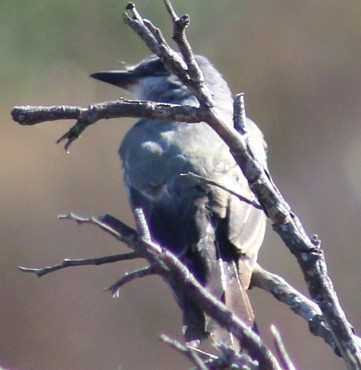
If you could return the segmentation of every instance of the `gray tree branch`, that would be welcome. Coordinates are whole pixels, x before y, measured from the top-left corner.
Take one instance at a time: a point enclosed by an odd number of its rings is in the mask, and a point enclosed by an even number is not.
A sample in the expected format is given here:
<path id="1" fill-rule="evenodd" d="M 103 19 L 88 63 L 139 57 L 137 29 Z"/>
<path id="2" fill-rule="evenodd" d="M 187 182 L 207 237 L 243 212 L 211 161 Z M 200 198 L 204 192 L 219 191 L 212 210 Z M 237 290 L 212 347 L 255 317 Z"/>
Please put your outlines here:
<path id="1" fill-rule="evenodd" d="M 257 264 L 252 275 L 252 286 L 260 288 L 270 293 L 279 301 L 285 304 L 296 314 L 305 319 L 309 326 L 311 333 L 316 336 L 322 337 L 326 343 L 330 345 L 336 354 L 340 355 L 340 353 L 332 333 L 318 305 L 295 289 L 285 280 L 281 277 L 266 270 Z M 361 344 L 361 339 L 357 337 L 356 339 L 359 344 Z"/>
<path id="2" fill-rule="evenodd" d="M 96 265 L 100 265 L 138 258 L 137 254 L 133 252 L 130 253 L 117 255 L 115 255 L 96 258 L 76 259 L 65 259 L 62 263 L 50 266 L 43 268 L 31 268 L 19 266 L 19 269 L 24 272 L 28 272 L 35 273 L 39 278 L 45 275 L 68 267 L 83 266 Z"/>
<path id="3" fill-rule="evenodd" d="M 255 157 L 249 147 L 247 138 L 224 123 L 213 106 L 212 95 L 204 85 L 202 76 L 194 65 L 194 59 L 184 33 L 190 18 L 179 18 L 166 2 L 174 27 L 174 36 L 183 57 L 171 49 L 158 29 L 140 16 L 133 4 L 128 5 L 124 20 L 143 40 L 152 52 L 159 56 L 167 68 L 185 84 L 199 100 L 201 107 L 195 108 L 148 102 L 136 102 L 123 99 L 117 102 L 95 104 L 85 109 L 77 107 L 15 107 L 12 112 L 13 118 L 21 124 L 30 125 L 49 120 L 64 119 L 77 119 L 77 124 L 58 141 L 66 140 L 66 150 L 87 126 L 102 118 L 112 118 L 126 116 L 173 120 L 188 122 L 205 121 L 213 128 L 226 143 L 249 183 L 259 202 L 272 222 L 273 229 L 278 233 L 288 248 L 295 256 L 303 272 L 311 298 L 317 303 L 331 331 L 336 345 L 349 369 L 361 369 L 361 356 L 359 343 L 342 309 L 328 274 L 324 254 L 321 248 L 321 243 L 317 238 L 308 236 L 299 220 L 282 196 L 273 181 L 270 174 Z M 159 246 L 139 238 L 135 232 L 123 224 L 121 233 L 107 228 L 108 222 L 115 221 L 108 218 L 87 220 L 68 216 L 80 223 L 87 222 L 96 223 L 114 236 L 133 247 L 140 256 L 154 256 L 148 259 L 154 263 L 159 252 Z M 189 272 L 180 267 L 175 277 L 168 273 L 162 264 L 158 264 L 159 270 L 170 279 L 185 279 L 183 283 L 190 289 L 190 294 L 203 307 L 206 299 L 203 295 L 197 296 L 196 291 L 203 288 L 189 279 Z M 226 322 L 225 326 L 238 338 L 242 337 L 241 324 L 231 316 L 232 320 Z M 230 313 L 224 311 L 219 302 L 207 302 L 208 306 L 207 310 L 220 309 L 218 320 L 226 320 Z M 268 351 L 259 353 L 263 362 L 277 367 Z M 163 251 L 170 266 L 176 265 L 174 257 Z M 246 339 L 243 334 L 243 341 L 251 340 L 252 334 Z"/>
<path id="4" fill-rule="evenodd" d="M 102 119 L 107 119 L 123 117 L 149 118 L 157 120 L 166 120 L 170 119 L 189 123 L 202 121 L 204 110 L 189 106 L 164 103 L 158 103 L 150 101 L 141 101 L 121 98 L 115 101 L 107 101 L 90 105 L 86 108 L 62 105 L 63 106 L 50 106 L 46 107 L 40 106 L 17 106 L 12 109 L 11 114 L 13 119 L 20 124 L 28 126 L 50 121 L 69 119 L 77 120 L 76 124 L 57 141 L 57 144 L 65 140 L 65 149 L 68 150 L 73 141 L 77 139 L 88 126 Z"/>
<path id="5" fill-rule="evenodd" d="M 93 224 L 109 233 L 119 240 L 123 242 L 139 256 L 146 258 L 156 273 L 162 276 L 174 286 L 178 286 L 206 312 L 211 317 L 235 336 L 240 342 L 242 347 L 248 350 L 252 358 L 257 359 L 259 365 L 259 369 L 273 369 L 282 370 L 272 353 L 257 334 L 247 325 L 240 320 L 230 311 L 226 307 L 223 303 L 216 299 L 198 282 L 190 271 L 178 258 L 178 257 L 168 250 L 151 241 L 148 237 L 141 238 L 142 233 L 148 234 L 142 213 L 139 208 L 135 215 L 137 225 L 141 225 L 142 230 L 138 236 L 138 232 L 111 216 L 106 215 L 99 217 L 83 218 L 71 213 L 61 218 L 73 220 L 80 224 Z"/>
<path id="6" fill-rule="evenodd" d="M 350 369 L 361 369 L 361 352 L 356 340 L 352 329 L 342 309 L 331 280 L 328 275 L 324 254 L 319 241 L 308 236 L 298 218 L 291 210 L 274 183 L 267 169 L 265 169 L 249 148 L 247 140 L 234 129 L 224 123 L 215 108 L 208 92 L 197 75 L 194 80 L 190 74 L 192 69 L 183 70 L 181 63 L 176 64 L 168 63 L 174 54 L 168 46 L 160 45 L 153 36 L 144 40 L 150 50 L 161 58 L 167 68 L 181 79 L 184 84 L 191 90 L 198 99 L 201 105 L 207 108 L 207 116 L 205 120 L 220 136 L 224 140 L 248 181 L 251 188 L 273 224 L 273 228 L 280 236 L 291 252 L 296 257 L 305 278 L 310 295 L 317 302 L 327 321 L 346 365 Z M 150 30 L 141 21 L 139 14 L 131 16 L 127 14 L 125 18 L 126 23 L 141 37 Z M 136 7 L 132 5 L 127 8 L 132 12 Z M 184 78 L 185 73 L 189 79 Z M 181 67 L 183 71 L 178 72 Z"/>

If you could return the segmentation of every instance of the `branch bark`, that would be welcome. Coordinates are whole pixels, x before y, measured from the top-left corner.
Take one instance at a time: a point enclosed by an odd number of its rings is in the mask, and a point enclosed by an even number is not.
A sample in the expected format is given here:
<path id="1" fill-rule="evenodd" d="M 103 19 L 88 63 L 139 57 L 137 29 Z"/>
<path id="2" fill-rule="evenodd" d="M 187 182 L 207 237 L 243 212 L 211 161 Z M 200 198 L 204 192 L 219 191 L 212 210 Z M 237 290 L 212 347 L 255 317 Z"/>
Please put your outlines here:
<path id="1" fill-rule="evenodd" d="M 39 278 L 45 275 L 68 267 L 83 266 L 96 265 L 100 265 L 112 263 L 120 261 L 128 260 L 137 258 L 139 256 L 133 252 L 131 253 L 95 258 L 79 259 L 65 259 L 62 263 L 55 265 L 50 266 L 43 268 L 31 268 L 19 266 L 19 269 L 24 272 L 28 272 L 35 273 Z"/>
<path id="2" fill-rule="evenodd" d="M 17 106 L 12 109 L 11 113 L 13 120 L 22 125 L 28 126 L 50 121 L 68 119 L 77 120 L 76 124 L 57 141 L 57 144 L 65 140 L 65 150 L 68 151 L 71 145 L 82 133 L 88 126 L 102 119 L 107 119 L 125 117 L 148 118 L 162 120 L 173 120 L 192 123 L 202 121 L 203 119 L 204 110 L 189 106 L 164 103 L 158 103 L 150 101 L 143 101 L 120 98 L 114 101 L 107 101 L 90 105 L 86 108 L 65 105 L 59 106 L 50 106 L 46 107 L 40 106 Z"/>
<path id="3" fill-rule="evenodd" d="M 327 272 L 325 257 L 318 238 L 308 236 L 299 220 L 282 196 L 274 183 L 270 174 L 255 157 L 247 137 L 242 135 L 234 128 L 228 126 L 222 121 L 213 105 L 212 94 L 204 85 L 202 76 L 197 69 L 184 32 L 189 22 L 189 18 L 178 17 L 174 11 L 167 5 L 174 27 L 174 37 L 184 59 L 168 46 L 159 29 L 155 28 L 150 22 L 143 19 L 136 10 L 134 3 L 127 6 L 128 13 L 124 13 L 124 20 L 143 40 L 152 52 L 159 56 L 166 67 L 173 73 L 190 89 L 200 102 L 199 108 L 150 102 L 138 102 L 122 99 L 116 102 L 108 102 L 92 105 L 85 109 L 77 107 L 15 107 L 12 112 L 14 120 L 24 125 L 31 125 L 49 120 L 64 119 L 76 119 L 78 123 L 57 141 L 66 141 L 65 149 L 83 132 L 86 127 L 100 119 L 129 116 L 189 122 L 205 121 L 216 131 L 229 147 L 237 163 L 241 168 L 259 202 L 272 222 L 273 229 L 278 233 L 292 254 L 294 254 L 302 270 L 311 297 L 318 305 L 334 338 L 333 348 L 338 348 L 348 369 L 361 369 L 361 354 L 358 340 L 346 318 Z M 146 255 L 152 261 L 160 253 L 172 266 L 177 264 L 173 257 L 149 241 L 139 238 L 133 230 L 123 225 L 120 233 L 114 228 L 107 229 L 111 219 L 91 220 L 102 225 L 107 232 L 130 245 L 142 256 Z M 196 283 L 189 279 L 189 272 L 180 267 L 177 275 L 173 278 L 159 263 L 159 269 L 170 279 L 184 278 L 190 295 L 199 301 L 199 305 L 204 305 L 220 310 L 218 319 L 227 321 L 224 325 L 237 337 L 242 337 L 241 330 L 242 325 L 233 318 L 228 322 L 229 313 L 223 311 L 218 302 L 206 301 L 205 296 L 197 296 L 195 292 L 199 288 Z M 262 361 L 275 365 L 272 359 L 263 353 Z M 79 218 L 77 223 L 90 222 Z"/>
<path id="4" fill-rule="evenodd" d="M 198 75 L 193 79 L 190 74 L 191 70 L 187 69 L 189 80 L 183 78 L 185 71 L 177 72 L 181 65 L 168 63 L 174 53 L 169 53 L 169 45 L 160 47 L 155 38 L 147 38 L 146 43 L 149 49 L 163 60 L 165 65 L 169 70 L 180 78 L 199 100 L 201 106 L 208 108 L 205 121 L 215 130 L 228 146 L 237 163 L 242 170 L 258 200 L 273 223 L 273 228 L 280 236 L 288 248 L 295 256 L 302 270 L 311 297 L 317 302 L 329 325 L 346 365 L 350 369 L 361 369 L 361 351 L 355 340 L 352 328 L 348 322 L 340 304 L 331 280 L 327 273 L 327 267 L 320 241 L 309 237 L 297 217 L 291 210 L 274 183 L 268 171 L 254 155 L 250 149 L 247 140 L 234 129 L 223 122 L 213 105 L 208 93 L 199 82 Z M 139 19 L 139 15 L 131 17 L 126 14 L 125 21 L 141 38 L 142 32 L 146 33 L 148 29 Z M 127 9 L 134 10 L 135 5 Z"/>
<path id="5" fill-rule="evenodd" d="M 80 217 L 74 214 L 69 214 L 61 218 L 73 220 L 80 224 L 86 223 L 95 225 L 113 235 L 116 239 L 121 240 L 139 256 L 146 258 L 156 273 L 162 276 L 174 285 L 181 287 L 184 292 L 198 304 L 200 308 L 230 332 L 240 341 L 242 348 L 247 349 L 253 359 L 257 359 L 259 365 L 259 369 L 282 370 L 272 353 L 257 334 L 247 325 L 237 318 L 232 312 L 228 310 L 224 304 L 212 296 L 195 278 L 188 268 L 172 253 L 167 249 L 161 247 L 147 238 L 149 237 L 141 238 L 142 233 L 148 234 L 141 209 L 138 209 L 135 215 L 137 225 L 142 225 L 142 230 L 139 234 L 128 226 L 111 216 L 106 215 L 99 218 L 94 217 L 88 218 Z"/>
<path id="6" fill-rule="evenodd" d="M 310 331 L 313 335 L 321 337 L 335 352 L 340 357 L 340 353 L 330 328 L 318 305 L 295 289 L 281 277 L 266 270 L 257 264 L 253 272 L 252 279 L 252 287 L 257 287 L 269 292 L 279 301 L 285 304 L 296 314 L 306 320 L 309 326 Z M 355 336 L 355 339 L 359 346 L 361 343 L 361 338 Z"/>

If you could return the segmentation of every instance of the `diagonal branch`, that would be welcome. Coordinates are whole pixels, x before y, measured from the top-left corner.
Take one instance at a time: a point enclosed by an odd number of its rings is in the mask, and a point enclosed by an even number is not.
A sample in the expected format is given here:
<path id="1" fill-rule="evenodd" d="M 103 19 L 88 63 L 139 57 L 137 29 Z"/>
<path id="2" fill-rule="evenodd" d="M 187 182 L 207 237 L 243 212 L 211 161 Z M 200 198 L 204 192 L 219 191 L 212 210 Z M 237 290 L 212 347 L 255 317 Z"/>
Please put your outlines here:
<path id="1" fill-rule="evenodd" d="M 147 259 L 156 272 L 162 276 L 173 285 L 177 285 L 212 318 L 229 331 L 240 341 L 242 347 L 248 349 L 250 354 L 260 362 L 260 369 L 273 369 L 282 370 L 271 352 L 256 333 L 247 325 L 237 318 L 232 312 L 227 309 L 225 305 L 208 292 L 195 278 L 188 268 L 171 252 L 148 239 L 139 237 L 135 230 L 126 225 L 122 222 L 109 215 L 98 217 L 84 218 L 71 213 L 65 217 L 80 224 L 88 223 L 92 224 L 113 235 L 116 239 L 121 240 L 136 253 L 137 256 L 141 256 Z M 139 217 L 135 224 L 142 224 L 142 228 L 146 227 L 142 215 L 142 211 L 139 209 L 134 213 L 136 218 Z M 147 231 L 143 230 L 144 234 L 147 235 Z M 145 274 L 149 273 L 144 271 Z"/>
<path id="2" fill-rule="evenodd" d="M 314 335 L 323 338 L 326 343 L 330 345 L 337 355 L 340 355 L 336 342 L 328 324 L 325 319 L 318 305 L 295 289 L 281 277 L 266 270 L 257 264 L 254 269 L 252 277 L 252 286 L 260 288 L 270 293 L 279 301 L 286 304 L 292 311 L 307 321 L 309 326 L 310 332 Z M 356 341 L 361 345 L 361 338 L 355 337 Z"/>
<path id="3" fill-rule="evenodd" d="M 187 176 L 196 178 L 210 185 L 215 186 L 233 195 L 239 199 L 243 202 L 253 206 L 255 208 L 263 210 L 262 206 L 256 202 L 229 188 L 215 181 L 208 179 L 204 177 L 191 172 L 187 172 L 189 173 L 182 174 L 180 175 L 185 177 Z"/>
<path id="4" fill-rule="evenodd" d="M 303 272 L 311 298 L 317 302 L 334 336 L 336 345 L 339 349 L 349 369 L 361 368 L 361 356 L 360 349 L 352 330 L 341 307 L 337 296 L 327 272 L 327 267 L 320 241 L 316 238 L 310 238 L 305 231 L 297 216 L 293 213 L 274 183 L 269 173 L 248 147 L 246 138 L 224 122 L 213 107 L 213 103 L 210 92 L 205 87 L 201 79 L 188 64 L 191 58 L 185 42 L 186 38 L 184 32 L 186 25 L 183 23 L 182 36 L 178 41 L 179 48 L 184 55 L 184 60 L 166 44 L 159 30 L 154 27 L 150 22 L 145 22 L 136 10 L 134 4 L 129 4 L 127 9 L 130 14 L 126 13 L 124 17 L 125 22 L 144 40 L 151 51 L 158 55 L 168 69 L 177 76 L 192 92 L 199 100 L 201 107 L 194 109 L 191 114 L 197 115 L 197 121 L 205 121 L 216 131 L 229 147 L 236 161 L 242 170 L 258 200 L 273 223 L 273 228 L 280 236 L 289 249 L 295 256 Z M 46 112 L 50 120 L 70 118 L 78 120 L 76 125 L 60 139 L 67 141 L 66 148 L 78 137 L 86 127 L 101 118 L 119 117 L 124 113 L 118 113 L 111 115 L 106 114 L 98 119 L 96 115 L 89 118 L 87 114 L 92 113 L 95 105 L 89 107 L 86 114 L 81 108 L 75 107 L 65 111 L 63 107 L 52 107 Z M 15 120 L 22 124 L 33 124 L 44 121 L 40 119 L 42 107 L 27 121 L 27 107 L 16 107 L 12 113 Z M 117 236 L 105 228 L 103 229 L 124 242 L 130 238 L 138 240 L 130 228 L 123 224 L 123 230 L 127 238 L 121 233 Z M 141 108 L 134 108 L 134 116 L 141 117 L 144 112 Z M 174 120 L 172 116 L 166 116 L 171 112 L 163 111 L 161 119 Z M 171 17 L 174 23 L 179 18 L 173 10 Z M 178 120 L 189 122 L 185 117 Z M 178 107 L 170 107 L 170 109 L 181 109 Z M 145 117 L 154 118 L 147 113 Z M 153 109 L 158 110 L 159 104 Z M 89 219 L 80 222 L 90 222 Z M 105 113 L 107 108 L 103 107 Z"/>
<path id="5" fill-rule="evenodd" d="M 292 311 L 303 318 L 308 322 L 311 333 L 324 339 L 326 343 L 330 345 L 336 354 L 340 355 L 338 348 L 328 325 L 318 306 L 287 283 L 284 279 L 277 275 L 267 271 L 258 265 L 255 266 L 252 278 L 252 286 L 260 288 L 269 292 L 277 299 L 289 306 Z M 95 217 L 83 217 L 70 213 L 66 215 L 59 216 L 60 219 L 67 219 L 76 221 L 79 224 L 92 224 L 119 240 L 127 244 L 135 242 L 139 238 L 135 230 L 131 228 L 112 216 L 106 215 Z M 34 273 L 40 277 L 44 275 L 61 269 L 67 267 L 72 267 L 84 265 L 96 265 L 141 257 L 140 254 L 144 257 L 144 252 L 131 252 L 127 254 L 117 255 L 92 259 L 76 260 L 66 260 L 59 264 L 43 268 L 31 268 L 19 267 L 22 271 Z M 116 295 L 117 291 L 125 284 L 135 279 L 147 276 L 158 272 L 155 266 L 149 266 L 126 274 L 111 286 L 107 290 Z M 356 341 L 361 347 L 361 338 L 355 336 Z M 142 227 L 145 227 L 144 222 Z"/>
<path id="6" fill-rule="evenodd" d="M 291 252 L 295 255 L 304 275 L 311 297 L 317 302 L 331 329 L 346 365 L 350 369 L 356 369 L 361 368 L 361 351 L 354 338 L 352 329 L 342 309 L 330 278 L 327 273 L 327 267 L 323 252 L 320 247 L 320 242 L 312 239 L 307 235 L 302 225 L 282 196 L 271 178 L 269 173 L 249 149 L 245 138 L 238 134 L 236 130 L 225 123 L 219 115 L 211 100 L 207 100 L 209 95 L 206 90 L 197 87 L 197 78 L 193 80 L 191 74 L 189 80 L 181 79 L 185 71 L 178 71 L 182 64 L 173 65 L 165 62 L 166 68 L 179 77 L 182 81 L 194 94 L 198 99 L 201 105 L 208 107 L 208 113 L 205 121 L 215 130 L 228 146 L 237 163 L 242 170 L 258 200 L 273 223 L 273 228 L 280 236 Z M 147 45 L 151 51 L 158 55 L 162 61 L 169 61 L 174 53 L 169 53 L 169 48 L 161 48 L 153 42 L 148 40 Z M 126 23 L 141 37 L 143 25 L 139 22 L 133 22 L 132 18 L 128 16 Z"/>
<path id="7" fill-rule="evenodd" d="M 159 43 L 158 38 L 153 35 L 156 33 L 161 35 L 161 31 L 153 26 L 151 30 L 148 27 L 151 23 L 147 20 L 146 25 L 138 13 L 134 4 L 129 3 L 127 9 L 130 14 L 125 13 L 123 18 L 125 23 L 132 28 L 145 43 L 150 50 L 161 59 L 165 66 L 170 72 L 175 74 L 190 90 L 197 98 L 202 106 L 211 107 L 213 106 L 212 94 L 205 86 L 203 82 L 203 77 L 198 66 L 195 68 L 195 62 L 189 46 L 183 45 L 180 48 L 181 52 L 187 50 L 185 53 L 186 57 L 183 58 L 177 53 L 165 42 Z M 184 30 L 186 26 L 185 22 L 183 22 L 179 31 L 183 33 L 184 37 L 177 38 L 178 46 L 180 41 L 185 39 Z M 179 28 L 177 24 L 173 27 Z M 187 62 L 190 63 L 190 70 Z M 175 14 L 176 22 L 178 18 Z"/>

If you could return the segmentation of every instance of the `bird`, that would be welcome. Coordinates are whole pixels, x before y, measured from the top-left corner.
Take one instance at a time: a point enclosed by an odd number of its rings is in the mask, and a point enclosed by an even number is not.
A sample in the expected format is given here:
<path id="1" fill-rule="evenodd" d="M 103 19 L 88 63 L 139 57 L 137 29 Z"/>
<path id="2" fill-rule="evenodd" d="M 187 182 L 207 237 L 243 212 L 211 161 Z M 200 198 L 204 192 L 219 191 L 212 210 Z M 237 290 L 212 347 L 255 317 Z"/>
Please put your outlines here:
<path id="1" fill-rule="evenodd" d="M 265 236 L 266 216 L 261 207 L 255 207 L 256 200 L 241 169 L 237 165 L 227 146 L 214 130 L 205 122 L 191 123 L 155 120 L 142 118 L 126 133 L 119 150 L 124 174 L 125 187 L 132 209 L 142 208 L 153 240 L 177 255 L 205 288 L 225 305 L 248 326 L 255 328 L 255 318 L 247 292 L 260 247 Z M 168 71 L 159 57 L 151 55 L 134 65 L 127 66 L 122 70 L 94 72 L 91 77 L 130 91 L 135 99 L 199 107 L 199 102 L 189 89 L 173 74 Z M 180 287 L 171 284 L 178 303 L 183 313 L 183 334 L 187 344 L 197 347 L 204 339 L 211 337 L 217 343 L 225 343 L 238 348 L 232 335 L 222 328 L 194 303 Z M 233 127 L 233 97 L 228 85 L 222 76 L 206 57 L 195 54 L 195 60 L 203 73 L 205 86 L 212 92 L 214 108 L 226 124 Z M 266 144 L 262 132 L 254 122 L 247 117 L 247 133 L 254 151 L 264 166 L 267 166 Z M 246 202 L 220 186 L 227 187 L 251 202 Z M 202 181 L 199 177 L 212 181 L 217 185 L 211 185 L 209 181 Z M 198 176 L 184 176 L 191 173 Z"/>

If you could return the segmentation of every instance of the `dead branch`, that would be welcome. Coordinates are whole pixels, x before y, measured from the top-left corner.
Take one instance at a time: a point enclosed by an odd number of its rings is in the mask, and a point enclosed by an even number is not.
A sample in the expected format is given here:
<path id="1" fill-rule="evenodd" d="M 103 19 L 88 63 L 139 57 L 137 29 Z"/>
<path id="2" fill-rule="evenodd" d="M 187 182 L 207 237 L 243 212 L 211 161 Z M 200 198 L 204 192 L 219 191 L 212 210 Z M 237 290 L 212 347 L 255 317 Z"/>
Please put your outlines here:
<path id="1" fill-rule="evenodd" d="M 275 347 L 281 364 L 284 370 L 296 370 L 296 369 L 291 360 L 289 357 L 288 353 L 285 348 L 281 335 L 278 329 L 273 325 L 271 325 L 271 331 L 273 336 L 274 342 Z"/>
<path id="2" fill-rule="evenodd" d="M 177 121 L 189 122 L 189 123 L 202 121 L 203 110 L 190 106 L 162 103 L 158 103 L 150 101 L 145 101 L 131 100 L 121 98 L 115 101 L 109 101 L 90 105 L 86 108 L 65 105 L 44 107 L 42 106 L 15 106 L 11 112 L 12 118 L 21 125 L 33 125 L 49 121 L 61 120 L 68 119 L 77 120 L 76 124 L 57 141 L 57 144 L 65 140 L 65 150 L 67 151 L 74 140 L 80 137 L 83 131 L 89 126 L 102 119 L 107 119 L 123 117 L 152 118 L 150 119 L 167 120 L 171 119 Z"/>
<path id="3" fill-rule="evenodd" d="M 129 260 L 134 259 L 139 257 L 135 252 L 131 252 L 131 253 L 101 257 L 97 258 L 77 259 L 65 259 L 62 263 L 50 266 L 43 268 L 29 268 L 20 266 L 18 267 L 21 271 L 35 273 L 39 278 L 49 273 L 63 269 L 69 267 L 80 266 L 99 265 L 113 263 L 119 261 Z"/>
<path id="4" fill-rule="evenodd" d="M 167 344 L 174 349 L 180 352 L 188 358 L 196 367 L 196 369 L 203 370 L 209 370 L 209 369 L 205 364 L 197 352 L 191 347 L 186 347 L 176 340 L 169 337 L 163 334 L 162 336 L 161 334 L 161 340 L 165 343 Z"/>
<path id="5" fill-rule="evenodd" d="M 210 185 L 215 186 L 233 195 L 241 200 L 241 201 L 251 205 L 255 208 L 259 209 L 263 209 L 261 205 L 256 202 L 229 188 L 212 180 L 208 179 L 204 177 L 191 172 L 187 172 L 189 173 L 181 174 L 181 176 L 188 176 L 196 178 Z"/>
<path id="6" fill-rule="evenodd" d="M 155 37 L 143 38 L 150 50 L 161 58 L 167 68 L 178 77 L 194 94 L 198 98 L 200 105 L 208 108 L 205 121 L 215 130 L 228 146 L 237 163 L 242 170 L 259 202 L 264 208 L 266 213 L 273 223 L 273 228 L 280 236 L 293 255 L 295 255 L 304 275 L 311 297 L 317 302 L 329 325 L 346 364 L 349 369 L 361 368 L 361 351 L 355 340 L 352 328 L 348 322 L 342 309 L 330 278 L 327 273 L 327 267 L 320 241 L 308 237 L 302 225 L 297 217 L 291 210 L 274 183 L 268 171 L 254 155 L 247 145 L 247 140 L 234 129 L 224 123 L 213 105 L 208 93 L 196 77 L 192 78 L 190 69 L 179 71 L 182 67 L 181 63 L 169 63 L 175 53 L 169 51 L 169 46 L 159 45 Z M 151 33 L 141 20 L 139 13 L 134 14 L 135 7 L 132 3 L 127 9 L 132 12 L 133 16 L 125 15 L 125 22 L 142 38 L 142 34 Z M 184 74 L 190 79 L 184 78 Z"/>
<path id="7" fill-rule="evenodd" d="M 252 358 L 257 359 L 260 369 L 275 369 L 282 370 L 271 352 L 256 333 L 247 325 L 237 318 L 232 312 L 227 309 L 223 303 L 213 297 L 195 278 L 188 268 L 171 252 L 167 249 L 161 247 L 147 238 L 141 238 L 136 231 L 113 217 L 108 215 L 99 217 L 83 218 L 71 213 L 61 218 L 75 221 L 80 224 L 92 224 L 114 236 L 117 240 L 121 240 L 139 256 L 146 258 L 156 273 L 160 275 L 173 284 L 177 285 L 207 313 L 211 317 L 235 336 L 240 342 L 242 347 L 248 350 Z M 142 211 L 138 209 L 135 213 L 135 217 L 141 217 L 136 222 L 137 225 L 142 225 L 143 231 L 141 232 L 148 236 L 148 231 L 142 215 Z"/>
<path id="8" fill-rule="evenodd" d="M 151 266 L 146 266 L 146 267 L 130 272 L 128 272 L 108 288 L 106 290 L 110 292 L 111 292 L 113 297 L 118 297 L 120 288 L 127 283 L 136 279 L 148 276 L 153 275 L 156 273 L 154 268 Z"/>
<path id="9" fill-rule="evenodd" d="M 340 357 L 340 353 L 330 328 L 318 305 L 302 294 L 294 288 L 281 277 L 268 271 L 267 271 L 257 264 L 255 267 L 252 277 L 252 286 L 260 288 L 270 293 L 279 301 L 286 304 L 292 311 L 307 321 L 309 326 L 310 331 L 313 335 L 321 337 L 335 352 Z M 355 340 L 361 345 L 361 339 L 355 336 Z"/>
<path id="10" fill-rule="evenodd" d="M 128 4 L 124 20 L 142 39 L 153 53 L 159 56 L 168 70 L 175 74 L 192 92 L 200 102 L 200 108 L 181 107 L 175 106 L 165 108 L 164 103 L 159 114 L 159 104 L 147 102 L 151 107 L 149 112 L 133 105 L 129 116 L 172 120 L 176 119 L 186 122 L 205 121 L 215 130 L 226 143 L 248 181 L 251 188 L 273 224 L 273 228 L 280 236 L 291 252 L 296 258 L 302 270 L 312 299 L 316 301 L 327 322 L 332 333 L 337 347 L 349 369 L 361 369 L 361 357 L 360 348 L 338 300 L 337 296 L 327 272 L 327 268 L 320 241 L 316 238 L 308 236 L 296 215 L 291 210 L 274 183 L 268 170 L 264 168 L 251 151 L 246 138 L 224 123 L 213 106 L 212 95 L 203 84 L 203 78 L 193 65 L 194 59 L 184 33 L 190 19 L 184 18 L 182 22 L 166 1 L 174 27 L 174 36 L 184 59 L 169 47 L 159 29 L 155 28 L 150 22 L 143 19 L 136 10 L 134 4 Z M 172 276 L 164 266 L 177 266 L 177 262 L 166 250 L 162 250 L 149 240 L 140 239 L 134 231 L 122 223 L 118 238 L 132 246 L 140 256 L 146 255 L 152 263 L 156 262 L 159 252 L 167 260 L 166 264 L 162 259 L 158 260 L 157 268 L 170 279 L 175 279 L 190 288 L 189 295 L 200 303 L 206 312 L 219 309 L 218 314 L 213 313 L 237 338 L 242 337 L 241 330 L 242 325 L 235 319 L 228 321 L 229 313 L 223 311 L 220 302 L 207 302 L 210 307 L 205 306 L 206 297 L 194 293 L 203 287 L 189 279 L 189 271 L 184 270 L 183 266 L 174 269 L 179 275 Z M 90 118 L 85 117 L 93 112 L 94 105 L 90 106 L 86 114 L 82 108 L 74 107 L 64 111 L 64 106 L 47 108 L 15 107 L 12 113 L 15 120 L 22 124 L 33 124 L 41 122 L 47 116 L 46 120 L 62 119 L 71 117 L 78 120 L 75 126 L 59 140 L 67 140 L 66 148 L 77 138 L 88 125 L 101 118 L 113 118 L 125 115 L 120 105 L 111 115 L 107 113 L 106 103 L 100 103 L 104 105 L 98 110 L 103 112 L 103 116 L 95 114 Z M 107 222 L 114 221 L 110 219 L 76 219 L 73 214 L 73 219 L 80 223 L 87 222 L 100 224 L 107 232 L 114 233 L 106 228 L 111 228 Z M 265 363 L 276 366 L 269 353 L 260 351 L 261 346 L 258 344 L 256 352 Z M 243 336 L 243 342 L 253 341 L 251 333 Z M 181 115 L 177 118 L 171 115 L 172 110 Z M 184 109 L 189 109 L 188 118 L 181 116 L 186 113 Z M 120 226 L 118 220 L 116 225 Z M 181 278 L 185 279 L 182 283 Z"/>

